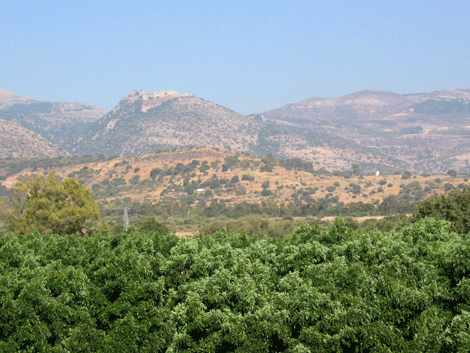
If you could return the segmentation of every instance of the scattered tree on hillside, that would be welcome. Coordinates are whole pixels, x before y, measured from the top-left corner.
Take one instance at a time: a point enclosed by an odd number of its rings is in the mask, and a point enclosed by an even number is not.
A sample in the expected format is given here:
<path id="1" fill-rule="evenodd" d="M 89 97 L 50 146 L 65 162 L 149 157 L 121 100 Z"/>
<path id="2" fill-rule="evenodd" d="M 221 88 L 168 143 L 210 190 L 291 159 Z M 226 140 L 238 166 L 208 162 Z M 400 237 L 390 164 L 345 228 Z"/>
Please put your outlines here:
<path id="1" fill-rule="evenodd" d="M 455 170 L 451 169 L 452 170 L 448 170 L 447 174 L 451 176 L 451 177 L 455 177 L 457 176 L 457 172 Z"/>
<path id="2" fill-rule="evenodd" d="M 261 160 L 263 164 L 260 169 L 260 171 L 268 172 L 272 172 L 273 169 L 277 163 L 275 156 L 271 153 L 269 153 L 263 158 Z"/>
<path id="3" fill-rule="evenodd" d="M 359 164 L 354 163 L 353 165 L 352 163 L 352 169 L 353 175 L 357 175 L 355 176 L 361 175 L 362 171 L 361 172 L 361 168 Z"/>

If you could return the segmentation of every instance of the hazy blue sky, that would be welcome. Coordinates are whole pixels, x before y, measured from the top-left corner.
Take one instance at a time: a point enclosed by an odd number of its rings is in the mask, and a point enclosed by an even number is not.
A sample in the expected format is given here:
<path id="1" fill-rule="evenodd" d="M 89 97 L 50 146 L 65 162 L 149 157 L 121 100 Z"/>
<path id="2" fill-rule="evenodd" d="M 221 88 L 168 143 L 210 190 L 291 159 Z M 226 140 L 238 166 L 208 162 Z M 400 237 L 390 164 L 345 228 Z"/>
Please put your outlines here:
<path id="1" fill-rule="evenodd" d="M 107 110 L 112 109 L 124 95 L 135 89 L 150 91 L 176 90 L 180 93 L 189 93 L 230 108 L 243 114 L 259 112 L 316 96 L 333 97 L 373 88 L 401 93 L 425 92 L 450 88 L 470 88 L 470 1 L 326 1 L 229 0 L 145 1 L 24 1 L 2 1 L 0 8 L 0 88 L 39 100 L 84 102 Z"/>

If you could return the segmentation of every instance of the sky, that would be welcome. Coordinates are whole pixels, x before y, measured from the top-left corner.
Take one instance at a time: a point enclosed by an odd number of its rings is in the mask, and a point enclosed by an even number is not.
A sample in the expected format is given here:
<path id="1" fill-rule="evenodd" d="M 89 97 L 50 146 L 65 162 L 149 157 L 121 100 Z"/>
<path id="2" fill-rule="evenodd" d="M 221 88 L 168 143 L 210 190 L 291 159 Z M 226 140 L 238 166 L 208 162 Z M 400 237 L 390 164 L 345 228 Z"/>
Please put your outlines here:
<path id="1" fill-rule="evenodd" d="M 445 1 L 348 1 L 244 0 L 100 1 L 27 1 L 2 1 L 0 8 L 0 88 L 24 96 L 43 101 L 69 101 L 89 104 L 107 110 L 114 108 L 123 96 L 134 90 L 142 90 L 151 92 L 173 90 L 194 95 L 244 114 L 258 113 L 313 97 L 336 97 L 367 89 L 389 90 L 398 93 L 416 93 L 455 88 L 470 88 L 470 1 L 449 0 Z"/>

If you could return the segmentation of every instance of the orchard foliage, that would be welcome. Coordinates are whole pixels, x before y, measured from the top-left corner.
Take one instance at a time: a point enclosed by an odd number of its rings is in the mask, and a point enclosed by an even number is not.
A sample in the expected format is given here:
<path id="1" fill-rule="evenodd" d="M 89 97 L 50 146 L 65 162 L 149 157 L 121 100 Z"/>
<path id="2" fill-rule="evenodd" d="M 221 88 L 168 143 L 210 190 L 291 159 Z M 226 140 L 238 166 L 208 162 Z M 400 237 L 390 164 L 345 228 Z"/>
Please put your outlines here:
<path id="1" fill-rule="evenodd" d="M 451 222 L 453 230 L 460 233 L 465 234 L 470 231 L 470 188 L 465 188 L 462 190 L 454 190 L 446 194 L 443 194 L 437 197 L 430 198 L 419 203 L 415 209 L 413 216 L 415 220 L 431 217 L 437 219 L 447 220 Z"/>
<path id="2" fill-rule="evenodd" d="M 96 202 L 91 199 L 91 191 L 73 178 L 62 180 L 58 178 L 51 172 L 45 177 L 38 175 L 16 183 L 8 200 L 0 204 L 0 216 L 8 231 L 19 233 L 24 233 L 36 231 L 51 234 L 70 234 L 75 233 L 86 234 L 88 229 L 104 227 Z"/>
<path id="3" fill-rule="evenodd" d="M 449 230 L 449 222 L 425 219 L 395 231 L 360 233 L 349 229 L 339 217 L 328 231 L 304 225 L 282 239 L 228 233 L 223 229 L 211 235 L 202 235 L 190 241 L 154 231 L 138 232 L 132 229 L 112 237 L 104 231 L 85 238 L 75 235 L 42 235 L 37 233 L 0 238 L 0 352 L 234 352 L 466 352 L 470 351 L 470 245 L 468 239 Z"/>

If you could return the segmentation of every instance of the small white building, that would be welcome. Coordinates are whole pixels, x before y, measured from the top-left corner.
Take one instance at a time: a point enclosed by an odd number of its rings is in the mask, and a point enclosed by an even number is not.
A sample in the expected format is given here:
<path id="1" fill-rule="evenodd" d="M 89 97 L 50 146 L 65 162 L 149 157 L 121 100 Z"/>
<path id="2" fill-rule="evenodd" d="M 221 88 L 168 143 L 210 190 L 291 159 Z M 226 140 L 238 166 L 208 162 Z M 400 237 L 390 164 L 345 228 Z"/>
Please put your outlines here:
<path id="1" fill-rule="evenodd" d="M 380 172 L 379 174 L 379 171 L 376 171 L 376 176 L 379 176 Z"/>

